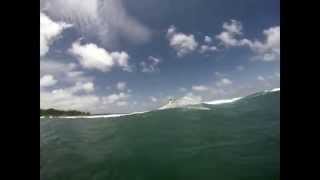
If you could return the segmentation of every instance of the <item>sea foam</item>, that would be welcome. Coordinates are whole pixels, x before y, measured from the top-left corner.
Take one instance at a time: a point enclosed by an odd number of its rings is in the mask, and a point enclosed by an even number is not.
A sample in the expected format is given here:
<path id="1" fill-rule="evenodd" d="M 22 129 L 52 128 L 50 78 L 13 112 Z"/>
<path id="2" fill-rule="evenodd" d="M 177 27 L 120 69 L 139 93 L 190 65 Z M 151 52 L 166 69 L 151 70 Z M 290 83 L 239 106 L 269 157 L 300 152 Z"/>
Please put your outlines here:
<path id="1" fill-rule="evenodd" d="M 242 98 L 243 97 L 239 97 L 235 98 L 229 99 L 216 100 L 212 101 L 204 102 L 204 104 L 215 105 L 221 104 L 230 103 L 234 102 Z"/>
<path id="2" fill-rule="evenodd" d="M 116 114 L 100 115 L 96 115 L 80 116 L 66 116 L 53 117 L 51 116 L 47 118 L 51 118 L 68 119 L 85 119 L 102 118 L 108 118 L 119 117 L 132 115 L 136 114 L 140 114 L 148 112 L 149 111 L 144 111 L 142 112 L 137 112 L 122 114 Z M 44 118 L 43 116 L 39 118 Z"/>

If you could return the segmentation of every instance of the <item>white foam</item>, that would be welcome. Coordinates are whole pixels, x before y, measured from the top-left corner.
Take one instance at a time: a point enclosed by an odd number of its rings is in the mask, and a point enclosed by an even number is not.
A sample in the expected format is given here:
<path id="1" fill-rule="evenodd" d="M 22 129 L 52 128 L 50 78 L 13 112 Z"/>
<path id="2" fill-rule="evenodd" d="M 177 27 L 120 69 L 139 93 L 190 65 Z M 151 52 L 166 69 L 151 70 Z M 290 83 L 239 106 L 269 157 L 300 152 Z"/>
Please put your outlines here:
<path id="1" fill-rule="evenodd" d="M 55 118 L 66 119 L 85 119 L 102 118 L 107 118 L 118 117 L 132 115 L 136 114 L 140 114 L 148 112 L 149 111 L 145 111 L 141 112 L 136 112 L 124 114 L 117 114 L 101 115 L 96 115 L 80 116 L 65 116 L 55 117 Z M 54 118 L 54 117 L 49 116 L 48 118 Z M 41 117 L 39 118 L 43 118 L 45 117 Z"/>
<path id="2" fill-rule="evenodd" d="M 272 92 L 280 91 L 280 88 L 275 88 L 271 90 L 269 91 Z"/>
<path id="3" fill-rule="evenodd" d="M 201 110 L 209 110 L 211 109 L 206 107 L 200 106 L 187 106 L 184 108 L 188 109 Z"/>
<path id="4" fill-rule="evenodd" d="M 243 97 L 236 97 L 238 98 L 226 99 L 220 100 L 216 100 L 212 101 L 204 102 L 205 104 L 214 105 L 222 104 L 235 102 L 236 101 L 242 98 Z"/>

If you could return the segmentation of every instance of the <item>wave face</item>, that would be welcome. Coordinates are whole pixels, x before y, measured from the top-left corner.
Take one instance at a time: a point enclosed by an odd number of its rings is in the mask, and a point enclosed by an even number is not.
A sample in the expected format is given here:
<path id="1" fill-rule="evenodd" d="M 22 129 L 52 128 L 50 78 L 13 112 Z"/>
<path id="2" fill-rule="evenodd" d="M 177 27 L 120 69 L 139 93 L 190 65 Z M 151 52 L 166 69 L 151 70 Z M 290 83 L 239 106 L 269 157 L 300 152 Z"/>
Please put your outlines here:
<path id="1" fill-rule="evenodd" d="M 201 104 L 206 110 L 195 108 L 181 108 L 169 109 L 109 118 L 97 117 L 89 119 L 81 118 L 71 120 L 67 119 L 44 118 L 40 120 L 40 180 L 86 180 L 90 179 L 101 180 L 129 180 L 133 179 L 146 180 L 206 180 L 210 179 L 229 180 L 262 180 L 279 179 L 280 159 L 280 91 L 268 91 L 270 92 L 259 93 L 239 99 L 233 102 L 220 104 Z"/>

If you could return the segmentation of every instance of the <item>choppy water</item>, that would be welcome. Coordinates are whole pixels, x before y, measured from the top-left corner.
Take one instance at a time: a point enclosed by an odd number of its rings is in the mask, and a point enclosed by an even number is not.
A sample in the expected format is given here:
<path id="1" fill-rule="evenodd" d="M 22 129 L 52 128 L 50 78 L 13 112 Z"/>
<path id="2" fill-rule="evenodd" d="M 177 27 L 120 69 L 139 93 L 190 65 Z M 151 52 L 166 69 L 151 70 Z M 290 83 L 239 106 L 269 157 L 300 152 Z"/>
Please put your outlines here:
<path id="1" fill-rule="evenodd" d="M 262 180 L 279 179 L 280 163 L 280 91 L 259 94 L 243 98 L 233 103 L 216 105 L 205 105 L 209 110 L 202 110 L 181 108 L 164 110 L 120 117 L 108 118 L 78 119 L 40 119 L 40 180 L 203 180 Z"/>

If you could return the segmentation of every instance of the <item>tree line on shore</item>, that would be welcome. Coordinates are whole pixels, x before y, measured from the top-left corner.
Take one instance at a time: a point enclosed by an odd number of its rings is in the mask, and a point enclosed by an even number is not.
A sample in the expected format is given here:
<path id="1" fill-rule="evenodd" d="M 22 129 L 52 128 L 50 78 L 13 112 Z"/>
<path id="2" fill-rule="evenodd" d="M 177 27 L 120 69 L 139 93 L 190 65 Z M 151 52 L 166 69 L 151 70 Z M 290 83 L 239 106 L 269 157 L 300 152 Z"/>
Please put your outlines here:
<path id="1" fill-rule="evenodd" d="M 52 109 L 40 109 L 40 116 L 77 116 L 86 115 L 90 115 L 90 113 L 88 112 L 84 112 L 73 110 L 69 110 L 65 111 L 63 110 L 59 110 L 51 108 Z"/>

